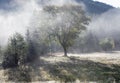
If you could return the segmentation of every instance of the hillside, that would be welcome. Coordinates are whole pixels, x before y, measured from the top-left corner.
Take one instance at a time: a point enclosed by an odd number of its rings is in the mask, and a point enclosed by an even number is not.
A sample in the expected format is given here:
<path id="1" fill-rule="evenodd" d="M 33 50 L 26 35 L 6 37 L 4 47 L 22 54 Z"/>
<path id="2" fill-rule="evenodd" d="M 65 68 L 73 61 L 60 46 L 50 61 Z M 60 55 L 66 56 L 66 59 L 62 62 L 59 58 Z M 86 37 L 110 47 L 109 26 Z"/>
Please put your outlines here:
<path id="1" fill-rule="evenodd" d="M 109 10 L 110 9 L 115 8 L 111 6 L 104 3 L 99 2 L 91 0 L 75 0 L 79 3 L 81 3 L 81 2 L 85 4 L 87 10 L 86 11 L 91 14 L 101 14 Z M 3 11 L 7 10 L 5 11 L 16 10 L 18 8 L 19 8 L 20 5 L 13 0 L 0 0 L 0 10 L 5 10 Z M 41 5 L 44 4 L 45 4 L 50 1 L 51 1 L 53 0 L 49 0 L 43 1 L 45 0 L 41 0 L 37 2 Z M 10 5 L 13 3 L 14 3 L 14 5 Z"/>
<path id="2" fill-rule="evenodd" d="M 91 14 L 101 14 L 109 10 L 115 8 L 111 6 L 104 3 L 99 2 L 91 0 L 75 0 L 80 3 L 81 2 L 85 4 L 87 10 L 86 11 Z"/>

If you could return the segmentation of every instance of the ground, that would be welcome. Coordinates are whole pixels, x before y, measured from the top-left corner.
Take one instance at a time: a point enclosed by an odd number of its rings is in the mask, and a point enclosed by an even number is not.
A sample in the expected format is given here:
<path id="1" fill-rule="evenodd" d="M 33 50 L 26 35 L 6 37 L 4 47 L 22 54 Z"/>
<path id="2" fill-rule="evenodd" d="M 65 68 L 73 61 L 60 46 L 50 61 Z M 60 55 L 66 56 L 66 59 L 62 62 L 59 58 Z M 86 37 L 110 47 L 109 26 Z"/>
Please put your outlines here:
<path id="1" fill-rule="evenodd" d="M 78 58 L 82 60 L 91 60 L 91 61 L 103 63 L 108 64 L 116 64 L 120 65 L 120 51 L 115 51 L 111 52 L 97 52 L 91 53 L 77 54 L 73 54 L 69 53 L 68 56 L 70 57 L 74 57 Z M 52 55 L 60 56 L 63 56 L 63 54 L 61 53 L 56 53 Z M 54 60 L 52 56 L 50 60 L 50 56 L 49 58 L 46 58 L 47 61 L 47 59 L 52 61 L 53 60 Z M 59 61 L 61 59 L 62 61 L 62 58 L 60 58 L 56 60 Z M 54 58 L 55 58 L 55 57 L 54 56 Z M 56 56 L 56 58 L 57 58 L 57 57 Z"/>
<path id="2" fill-rule="evenodd" d="M 27 64 L 25 67 L 26 70 L 22 70 L 23 72 L 18 68 L 3 70 L 2 68 L 0 71 L 0 79 L 3 81 L 7 79 L 9 79 L 9 81 L 15 80 L 16 81 L 22 81 L 20 80 L 30 81 L 25 79 L 31 79 L 32 82 L 43 81 L 47 81 L 49 82 L 54 80 L 57 81 L 61 82 L 62 81 L 66 82 L 70 81 L 74 81 L 78 80 L 83 82 L 86 81 L 90 81 L 98 83 L 112 83 L 116 81 L 116 83 L 120 83 L 119 81 L 120 79 L 120 53 L 119 51 L 115 51 L 113 52 L 93 53 L 75 54 L 68 54 L 68 57 L 64 57 L 63 54 L 64 53 L 55 53 L 51 55 L 53 56 L 45 56 L 39 57 L 41 58 L 35 61 L 35 62 L 31 64 Z M 25 76 L 25 78 L 19 78 L 22 77 Z"/>

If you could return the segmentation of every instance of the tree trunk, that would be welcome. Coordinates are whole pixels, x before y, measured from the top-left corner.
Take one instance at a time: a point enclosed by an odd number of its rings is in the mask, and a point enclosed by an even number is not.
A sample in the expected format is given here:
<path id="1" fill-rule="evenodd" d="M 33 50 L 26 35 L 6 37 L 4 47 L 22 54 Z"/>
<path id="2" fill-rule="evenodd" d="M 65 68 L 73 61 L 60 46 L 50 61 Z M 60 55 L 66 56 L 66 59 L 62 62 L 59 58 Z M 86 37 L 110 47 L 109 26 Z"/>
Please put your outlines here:
<path id="1" fill-rule="evenodd" d="M 64 56 L 67 56 L 67 48 L 65 47 L 63 47 L 64 51 Z"/>

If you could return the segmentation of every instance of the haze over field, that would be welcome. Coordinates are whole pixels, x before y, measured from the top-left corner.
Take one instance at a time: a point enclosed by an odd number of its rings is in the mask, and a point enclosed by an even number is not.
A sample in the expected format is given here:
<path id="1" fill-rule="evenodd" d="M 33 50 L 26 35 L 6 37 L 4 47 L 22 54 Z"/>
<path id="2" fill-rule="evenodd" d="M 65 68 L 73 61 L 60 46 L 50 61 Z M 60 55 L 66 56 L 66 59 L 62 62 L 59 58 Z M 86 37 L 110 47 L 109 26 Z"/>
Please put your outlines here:
<path id="1" fill-rule="evenodd" d="M 103 3 L 93 0 L 0 0 L 0 63 L 0 82 L 33 82 L 40 81 L 38 82 L 45 81 L 46 83 L 46 80 L 51 82 L 51 80 L 64 83 L 80 81 L 83 82 L 88 82 L 111 83 L 120 83 L 120 22 L 119 24 L 120 16 L 120 9 L 115 7 L 113 4 L 111 5 Z M 108 0 L 103 0 L 106 1 Z"/>

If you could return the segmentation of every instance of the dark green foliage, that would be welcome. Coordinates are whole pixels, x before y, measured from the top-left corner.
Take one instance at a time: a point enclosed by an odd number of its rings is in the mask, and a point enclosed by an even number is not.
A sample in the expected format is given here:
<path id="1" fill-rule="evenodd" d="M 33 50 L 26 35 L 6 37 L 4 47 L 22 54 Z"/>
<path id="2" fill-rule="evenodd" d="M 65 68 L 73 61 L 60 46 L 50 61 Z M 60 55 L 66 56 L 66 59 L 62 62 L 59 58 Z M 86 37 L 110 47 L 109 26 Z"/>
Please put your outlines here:
<path id="1" fill-rule="evenodd" d="M 37 57 L 36 48 L 34 44 L 34 41 L 32 41 L 29 30 L 27 30 L 26 38 L 28 47 L 27 52 L 28 50 L 27 55 L 27 62 L 29 62 L 34 61 Z"/>
<path id="2" fill-rule="evenodd" d="M 0 61 L 2 61 L 3 57 L 3 49 L 0 45 Z"/>
<path id="3" fill-rule="evenodd" d="M 42 35 L 42 32 L 38 30 L 39 31 L 36 30 L 32 32 L 31 37 L 31 45 L 34 49 L 35 56 L 38 58 L 40 56 L 48 53 L 48 49 L 49 47 L 47 42 L 46 37 L 43 33 Z"/>
<path id="4" fill-rule="evenodd" d="M 5 51 L 4 56 L 3 63 L 2 64 L 4 68 L 15 67 L 19 65 L 20 64 L 24 64 L 26 59 L 27 51 L 27 45 L 23 37 L 21 37 L 23 36 L 17 33 L 12 37 L 10 38 L 12 39 L 10 39 L 7 47 Z"/>
<path id="5" fill-rule="evenodd" d="M 107 39 L 102 39 L 104 40 L 100 41 L 100 43 L 99 43 L 102 49 L 102 50 L 107 51 L 114 49 L 115 47 L 114 41 L 110 39 L 106 38 Z"/>
<path id="6" fill-rule="evenodd" d="M 28 51 L 27 58 L 27 62 L 29 62 L 34 61 L 37 57 L 36 49 L 33 43 L 31 42 L 29 42 L 28 45 Z"/>

